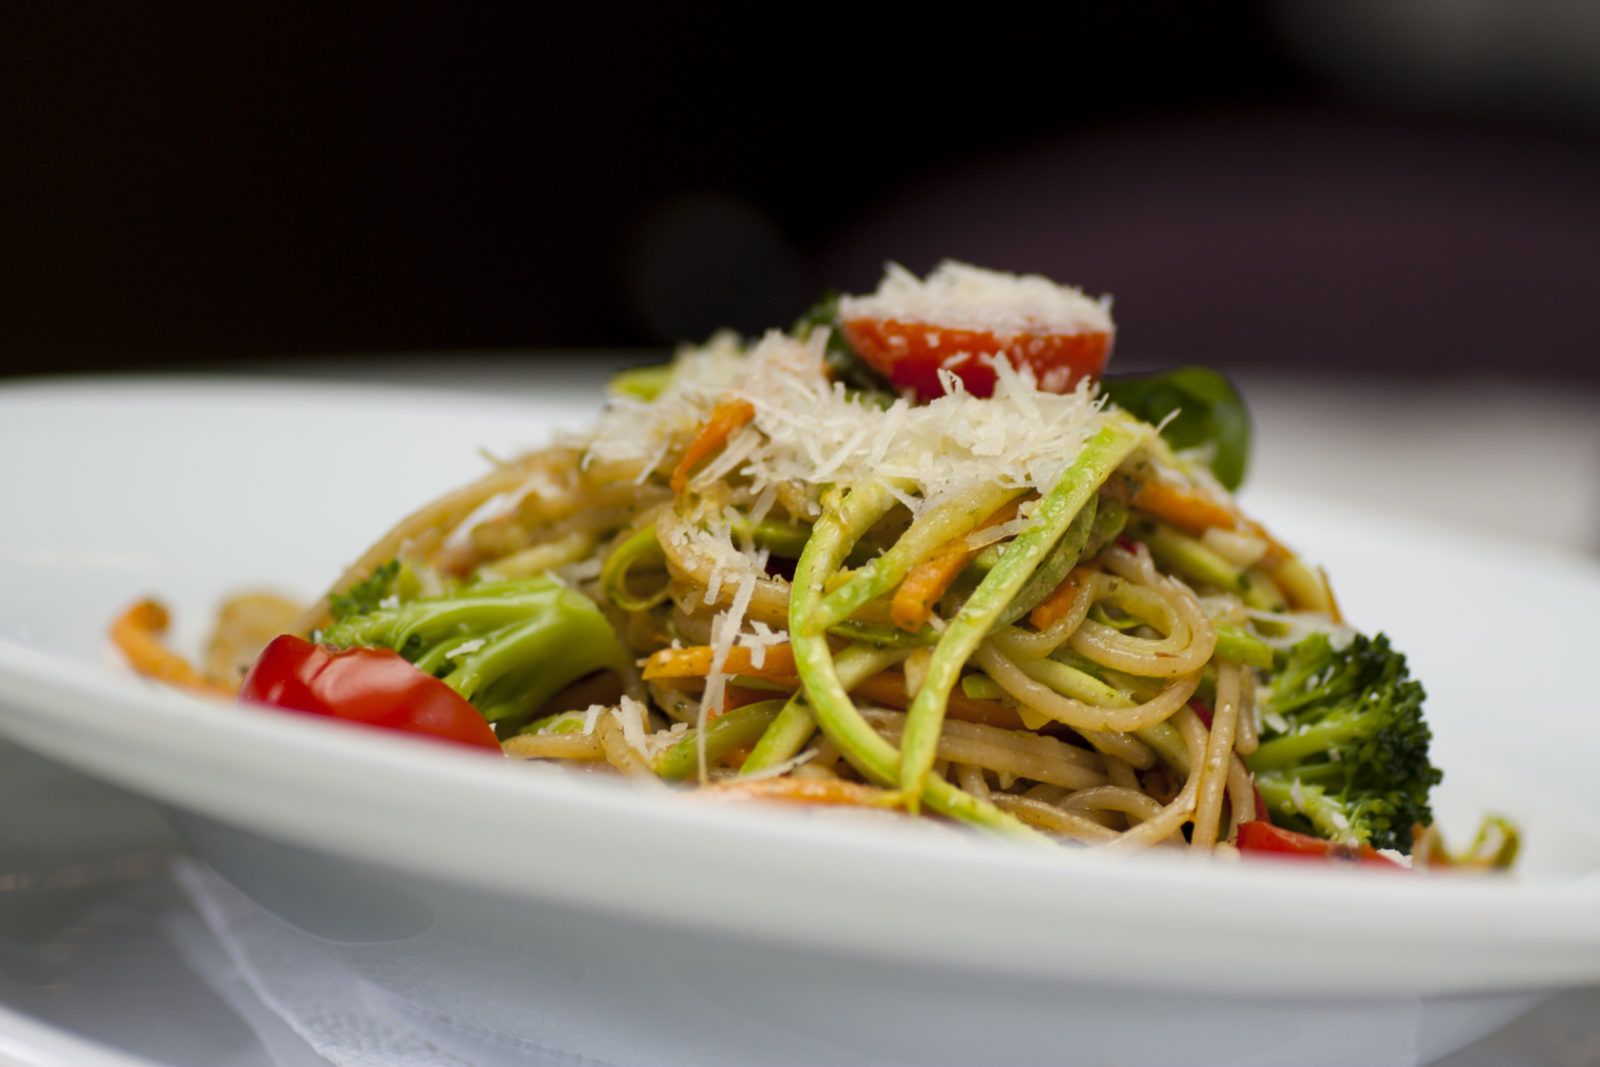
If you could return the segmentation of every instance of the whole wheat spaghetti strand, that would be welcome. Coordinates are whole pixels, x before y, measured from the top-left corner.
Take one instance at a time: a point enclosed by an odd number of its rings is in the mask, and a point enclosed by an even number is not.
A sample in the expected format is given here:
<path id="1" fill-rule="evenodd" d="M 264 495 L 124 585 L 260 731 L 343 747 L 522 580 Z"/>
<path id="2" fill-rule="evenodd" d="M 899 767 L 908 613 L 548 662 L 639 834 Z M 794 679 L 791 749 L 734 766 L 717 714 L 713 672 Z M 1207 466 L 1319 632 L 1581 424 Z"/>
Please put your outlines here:
<path id="1" fill-rule="evenodd" d="M 601 744 L 605 760 L 631 779 L 654 782 L 659 780 L 647 761 L 628 743 L 625 730 L 618 717 L 623 712 L 613 711 L 601 715 L 596 727 L 596 732 Z"/>
<path id="2" fill-rule="evenodd" d="M 972 659 L 998 684 L 1019 702 L 1043 715 L 1077 729 L 1127 733 L 1165 721 L 1184 705 L 1192 695 L 1199 682 L 1199 673 L 1171 680 L 1165 688 L 1149 701 L 1127 708 L 1103 708 L 1072 699 L 1031 678 L 990 643 L 981 645 Z"/>
<path id="3" fill-rule="evenodd" d="M 947 730 L 938 740 L 936 750 L 937 758 L 981 767 L 1040 782 L 1058 785 L 1071 789 L 1081 789 L 1104 784 L 1109 781 L 1103 773 L 1085 767 L 1054 749 L 1073 751 L 1062 742 L 1040 736 L 1038 746 L 1027 750 L 979 736 L 958 736 Z M 904 715 L 863 708 L 862 715 L 888 740 L 898 744 L 904 727 Z"/>
<path id="4" fill-rule="evenodd" d="M 1217 669 L 1216 696 L 1212 722 L 1203 763 L 1198 771 L 1200 782 L 1192 844 L 1197 849 L 1210 849 L 1218 840 L 1221 807 L 1233 755 L 1235 731 L 1239 715 L 1241 666 L 1230 663 L 1220 663 Z"/>
<path id="5" fill-rule="evenodd" d="M 1236 752 L 1243 756 L 1247 756 L 1255 752 L 1259 746 L 1259 728 L 1257 722 L 1256 695 L 1257 682 L 1253 671 L 1245 668 L 1241 676 L 1240 707 L 1234 748 Z"/>
<path id="6" fill-rule="evenodd" d="M 502 751 L 509 757 L 518 759 L 565 760 L 579 762 L 603 762 L 607 757 L 600 737 L 595 734 L 570 733 L 566 734 L 519 734 L 508 739 L 502 743 Z"/>
<path id="7" fill-rule="evenodd" d="M 1084 815 L 1064 810 L 1056 805 L 1014 794 L 994 793 L 990 799 L 996 806 L 1037 829 L 1094 844 L 1108 845 L 1119 839 L 1117 832 Z"/>
<path id="8" fill-rule="evenodd" d="M 1131 817 L 1140 822 L 1149 821 L 1162 813 L 1162 804 L 1139 789 L 1122 786 L 1107 785 L 1073 792 L 1059 803 L 1064 810 L 1085 813 L 1096 811 L 1114 811 Z"/>
<path id="9" fill-rule="evenodd" d="M 959 764 L 956 768 L 956 780 L 959 787 L 981 799 L 990 799 L 991 793 L 986 777 L 982 769 L 970 764 Z"/>
<path id="10" fill-rule="evenodd" d="M 525 487 L 542 472 L 575 470 L 580 458 L 575 450 L 560 447 L 528 454 L 492 471 L 487 475 L 427 504 L 404 518 L 366 550 L 333 584 L 328 592 L 302 614 L 295 624 L 294 632 L 304 635 L 327 623 L 329 596 L 346 590 L 369 575 L 376 567 L 400 555 L 409 542 L 429 533 L 440 539 L 493 497 Z"/>
<path id="11" fill-rule="evenodd" d="M 1109 851 L 1137 850 L 1159 844 L 1178 834 L 1194 813 L 1200 781 L 1198 773 L 1190 773 L 1177 797 L 1156 816 L 1132 828 L 1104 846 Z M 1191 768 L 1198 768 L 1203 762 L 1208 733 L 1192 709 L 1184 707 L 1171 719 L 1184 740 Z"/>
<path id="12" fill-rule="evenodd" d="M 1252 775 L 1236 754 L 1231 758 L 1228 771 L 1227 788 L 1230 810 L 1228 841 L 1235 841 L 1242 823 L 1256 818 L 1254 781 Z"/>

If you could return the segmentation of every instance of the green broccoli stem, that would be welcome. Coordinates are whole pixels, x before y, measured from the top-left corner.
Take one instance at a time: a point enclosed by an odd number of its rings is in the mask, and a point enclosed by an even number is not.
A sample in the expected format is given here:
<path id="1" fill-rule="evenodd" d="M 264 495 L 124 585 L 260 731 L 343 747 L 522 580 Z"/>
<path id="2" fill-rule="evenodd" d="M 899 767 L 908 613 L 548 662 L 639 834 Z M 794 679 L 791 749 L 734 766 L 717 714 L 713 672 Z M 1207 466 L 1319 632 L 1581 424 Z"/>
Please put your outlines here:
<path id="1" fill-rule="evenodd" d="M 704 754 L 708 764 L 721 758 L 731 751 L 756 742 L 778 716 L 786 704 L 784 700 L 769 700 L 736 707 L 706 724 Z M 660 777 L 669 780 L 685 780 L 697 772 L 700 755 L 698 733 L 692 729 L 654 760 L 653 768 Z"/>
<path id="2" fill-rule="evenodd" d="M 753 523 L 745 515 L 740 515 L 731 522 L 731 532 L 737 537 L 749 537 L 757 546 L 768 549 L 774 556 L 786 559 L 796 559 L 802 551 L 810 533 L 809 527 L 767 519 Z"/>
<path id="3" fill-rule="evenodd" d="M 1298 727 L 1293 732 L 1264 741 L 1248 759 L 1249 766 L 1256 771 L 1282 770 L 1303 764 L 1308 760 L 1340 749 L 1354 740 L 1361 740 L 1372 724 L 1360 712 L 1336 713 L 1318 721 Z"/>
<path id="4" fill-rule="evenodd" d="M 1247 593 L 1249 584 L 1242 571 L 1199 540 L 1160 522 L 1144 522 L 1136 525 L 1132 533 L 1147 545 L 1154 561 L 1164 569 L 1186 579 L 1230 592 Z"/>
<path id="5" fill-rule="evenodd" d="M 838 568 L 851 544 L 894 504 L 894 498 L 883 486 L 871 484 L 852 490 L 842 501 L 833 493 L 796 568 L 790 603 L 790 632 L 797 668 L 818 725 L 851 764 L 867 777 L 886 786 L 897 778 L 900 753 L 869 725 L 854 706 L 838 674 L 826 639 L 827 623 L 817 615 L 826 578 Z M 950 817 L 1032 841 L 1045 842 L 1049 839 L 991 804 L 966 793 L 937 776 L 930 776 L 923 798 L 931 810 Z"/>
<path id="6" fill-rule="evenodd" d="M 973 699 L 1003 701 L 1009 699 L 1009 693 L 992 680 L 988 675 L 980 673 L 964 674 L 959 681 L 963 695 Z"/>
<path id="7" fill-rule="evenodd" d="M 1021 490 L 996 486 L 981 486 L 930 508 L 919 516 L 888 550 L 859 569 L 838 588 L 821 600 L 815 615 L 825 629 L 843 621 L 868 602 L 889 592 L 919 563 L 950 542 L 967 534 L 1018 494 Z M 874 492 L 888 496 L 887 490 L 874 488 Z M 852 545 L 859 537 L 863 530 L 852 538 Z"/>
<path id="8" fill-rule="evenodd" d="M 1169 722 L 1162 722 L 1134 731 L 1135 736 L 1151 748 L 1162 763 L 1175 772 L 1181 780 L 1186 780 L 1191 770 L 1187 748 L 1179 731 Z"/>
<path id="9" fill-rule="evenodd" d="M 1283 612 L 1289 608 L 1289 603 L 1275 580 L 1263 568 L 1255 567 L 1246 572 L 1243 580 L 1245 585 L 1242 598 L 1248 607 L 1261 611 L 1274 612 Z"/>
<path id="10" fill-rule="evenodd" d="M 877 648 L 910 650 L 935 644 L 939 634 L 928 625 L 915 632 L 909 632 L 898 627 L 847 619 L 827 627 L 829 633 L 858 644 L 870 645 Z"/>
<path id="11" fill-rule="evenodd" d="M 816 730 L 816 723 L 801 691 L 791 697 L 763 734 L 741 768 L 740 775 L 750 775 L 793 759 Z M 901 661 L 909 654 L 909 649 L 879 648 L 852 646 L 841 651 L 835 661 L 835 669 L 846 691 L 853 689 L 862 682 Z"/>
<path id="12" fill-rule="evenodd" d="M 1368 836 L 1355 828 L 1345 806 L 1319 786 L 1302 784 L 1296 789 L 1294 779 L 1268 774 L 1256 775 L 1255 783 L 1274 823 L 1294 823 L 1296 815 L 1306 821 L 1319 836 L 1336 843 L 1355 845 L 1368 843 Z"/>
<path id="13" fill-rule="evenodd" d="M 962 667 L 995 626 L 998 619 L 1081 512 L 1093 500 L 1100 486 L 1140 441 L 1138 430 L 1116 421 L 1095 433 L 1035 508 L 1028 526 L 1010 543 L 998 564 L 988 573 L 944 631 L 933 652 L 923 684 L 909 707 L 902 739 L 899 789 L 913 812 L 928 782 L 950 693 L 958 681 Z"/>
<path id="14" fill-rule="evenodd" d="M 670 383 L 675 369 L 674 363 L 647 366 L 621 371 L 611 378 L 608 387 L 613 394 L 631 397 L 652 403 Z"/>
<path id="15" fill-rule="evenodd" d="M 1081 546 L 1078 559 L 1092 559 L 1108 544 L 1115 540 L 1127 524 L 1130 514 L 1126 505 L 1108 496 L 1102 495 L 1097 498 L 1093 527 L 1085 544 Z M 979 580 L 998 564 L 1006 546 L 1002 544 L 990 544 L 977 554 L 967 568 L 968 573 L 976 575 Z M 1047 596 L 1054 586 L 1042 595 Z M 1012 620 L 1022 616 L 1019 612 Z M 1036 601 L 1028 610 L 1037 605 Z"/>
<path id="16" fill-rule="evenodd" d="M 1274 662 L 1273 650 L 1267 643 L 1244 629 L 1224 624 L 1212 624 L 1217 637 L 1215 656 L 1262 669 L 1270 669 Z"/>
<path id="17" fill-rule="evenodd" d="M 524 719 L 536 712 L 550 697 L 576 679 L 603 668 L 624 671 L 628 659 L 609 624 L 588 599 L 570 590 L 561 590 L 575 601 L 560 598 L 547 610 L 519 624 L 491 633 L 481 648 L 458 659 L 456 667 L 443 677 L 445 683 L 476 704 L 492 722 Z"/>
<path id="18" fill-rule="evenodd" d="M 1098 512 L 1096 497 L 1092 495 L 1073 519 L 1059 540 L 1007 606 L 1001 611 L 992 628 L 1009 625 L 1028 613 L 1054 591 L 1078 562 L 1094 531 Z"/>
<path id="19" fill-rule="evenodd" d="M 665 601 L 669 593 L 668 583 L 664 580 L 657 589 L 648 593 L 636 593 L 630 587 L 629 576 L 638 564 L 648 561 L 665 571 L 665 555 L 661 548 L 656 523 L 650 523 L 628 536 L 608 555 L 603 564 L 599 580 L 602 591 L 611 602 L 626 611 L 644 611 L 652 609 Z"/>
<path id="20" fill-rule="evenodd" d="M 577 710 L 568 710 L 549 715 L 526 723 L 517 730 L 518 735 L 535 735 L 539 734 L 560 735 L 583 733 L 585 725 L 585 713 Z"/>

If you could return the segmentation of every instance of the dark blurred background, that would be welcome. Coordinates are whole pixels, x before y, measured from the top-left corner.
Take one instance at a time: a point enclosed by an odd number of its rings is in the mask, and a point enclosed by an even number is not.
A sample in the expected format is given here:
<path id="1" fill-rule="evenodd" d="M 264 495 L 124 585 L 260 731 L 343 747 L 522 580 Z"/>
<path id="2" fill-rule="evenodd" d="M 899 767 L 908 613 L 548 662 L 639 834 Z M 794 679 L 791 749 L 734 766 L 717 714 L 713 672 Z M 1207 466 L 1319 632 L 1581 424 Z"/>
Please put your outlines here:
<path id="1" fill-rule="evenodd" d="M 23 373 L 221 363 L 297 354 L 651 347 L 727 324 L 749 331 L 790 320 L 823 285 L 868 289 L 891 257 L 921 272 L 946 255 L 1053 276 L 1116 295 L 1123 365 L 1195 359 L 1248 368 L 1513 370 L 1569 381 L 1600 382 L 1600 6 L 1577 0 L 1303 0 L 1299 2 L 1059 4 L 1009 11 L 998 5 L 874 12 L 868 5 L 633 11 L 598 4 L 524 5 L 508 16 L 445 3 L 335 10 L 260 4 L 12 5 L 0 54 L 0 372 Z"/>

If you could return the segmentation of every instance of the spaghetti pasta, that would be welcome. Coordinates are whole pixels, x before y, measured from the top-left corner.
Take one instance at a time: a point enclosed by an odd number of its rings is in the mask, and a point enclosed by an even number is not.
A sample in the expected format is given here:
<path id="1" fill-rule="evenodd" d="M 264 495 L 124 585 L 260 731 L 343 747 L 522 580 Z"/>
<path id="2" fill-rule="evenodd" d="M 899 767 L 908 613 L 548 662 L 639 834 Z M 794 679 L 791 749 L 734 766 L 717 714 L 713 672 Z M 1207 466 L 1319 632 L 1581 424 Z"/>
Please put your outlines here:
<path id="1" fill-rule="evenodd" d="M 490 720 L 507 758 L 581 764 L 713 796 L 924 811 L 1022 839 L 1069 841 L 1123 852 L 1165 845 L 1226 851 L 1258 815 L 1338 841 L 1410 844 L 1409 818 L 1426 823 L 1426 733 L 1398 712 L 1378 725 L 1406 733 L 1409 803 L 1362 808 L 1351 797 L 1377 786 L 1295 740 L 1316 729 L 1336 754 L 1342 737 L 1310 712 L 1334 700 L 1332 657 L 1348 646 L 1362 700 L 1378 690 L 1410 716 L 1413 696 L 1386 646 L 1352 644 L 1324 578 L 1247 516 L 1198 453 L 1177 452 L 1162 435 L 1163 412 L 1120 408 L 1117 383 L 1096 381 L 1111 329 L 1106 309 L 1061 286 L 1052 304 L 1029 278 L 1027 314 L 1006 304 L 1017 278 L 947 266 L 912 303 L 930 319 L 921 335 L 904 333 L 880 300 L 853 304 L 889 316 L 869 328 L 844 317 L 743 345 L 725 336 L 681 352 L 670 369 L 612 399 L 593 433 L 516 459 L 409 515 L 377 540 L 289 630 L 325 643 L 381 644 L 456 689 Z M 148 609 L 119 623 L 118 638 L 138 666 L 182 685 L 214 685 L 156 651 L 151 632 L 165 622 Z M 282 630 L 283 605 L 237 605 L 212 651 L 212 674 L 262 642 L 262 611 Z M 837 373 L 840 358 L 888 377 L 876 391 L 851 389 Z M 991 338 L 986 351 L 943 351 L 939 329 L 955 322 L 964 340 Z M 932 359 L 897 395 L 901 360 Z M 505 651 L 513 633 L 540 665 Z M 852 348 L 849 337 L 886 339 L 882 350 Z M 1066 344 L 1081 329 L 1099 340 Z"/>

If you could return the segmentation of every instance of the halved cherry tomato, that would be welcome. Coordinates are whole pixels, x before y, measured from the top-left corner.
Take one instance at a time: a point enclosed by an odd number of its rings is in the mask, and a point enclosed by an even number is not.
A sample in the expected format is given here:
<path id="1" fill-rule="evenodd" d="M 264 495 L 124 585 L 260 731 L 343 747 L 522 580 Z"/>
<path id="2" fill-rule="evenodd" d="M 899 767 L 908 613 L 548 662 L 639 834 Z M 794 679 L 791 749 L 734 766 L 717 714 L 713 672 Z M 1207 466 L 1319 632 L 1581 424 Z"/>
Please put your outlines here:
<path id="1" fill-rule="evenodd" d="M 335 718 L 481 748 L 501 749 L 493 730 L 474 706 L 443 682 L 423 672 L 390 649 L 368 648 L 336 649 L 311 643 L 293 635 L 283 635 L 270 642 L 244 679 L 239 699 L 305 713 Z"/>
<path id="2" fill-rule="evenodd" d="M 1342 845 L 1312 836 L 1283 829 L 1261 819 L 1241 824 L 1238 832 L 1236 844 L 1241 853 L 1275 854 L 1282 856 L 1323 861 L 1374 864 L 1391 868 L 1406 869 L 1400 864 L 1367 845 L 1356 846 Z"/>
<path id="3" fill-rule="evenodd" d="M 1100 375 L 1110 349 L 1110 335 L 1102 331 L 1055 333 L 1040 329 L 998 335 L 991 331 L 945 327 L 935 323 L 911 322 L 880 318 L 855 318 L 841 322 L 841 333 L 859 355 L 899 389 L 912 389 L 924 400 L 944 395 L 938 373 L 941 368 L 955 373 L 974 396 L 992 396 L 997 375 L 990 360 L 981 357 L 999 353 L 1014 366 L 1031 368 L 1042 390 L 1061 393 L 1069 391 L 1083 378 Z"/>

